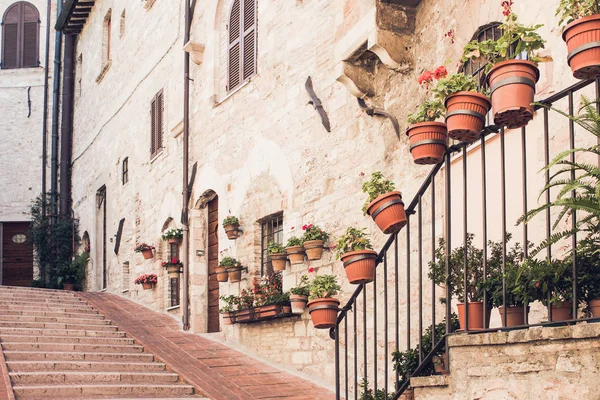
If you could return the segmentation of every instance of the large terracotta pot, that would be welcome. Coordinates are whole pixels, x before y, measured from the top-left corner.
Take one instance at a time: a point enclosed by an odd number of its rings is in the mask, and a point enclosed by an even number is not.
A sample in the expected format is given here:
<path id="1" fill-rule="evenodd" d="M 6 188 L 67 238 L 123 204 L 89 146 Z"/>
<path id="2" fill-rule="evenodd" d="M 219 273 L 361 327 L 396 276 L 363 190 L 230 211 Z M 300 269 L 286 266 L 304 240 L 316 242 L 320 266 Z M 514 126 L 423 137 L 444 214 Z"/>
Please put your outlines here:
<path id="1" fill-rule="evenodd" d="M 171 265 L 166 267 L 168 274 L 169 278 L 179 278 L 181 266 L 179 265 Z"/>
<path id="2" fill-rule="evenodd" d="M 308 260 L 317 260 L 321 259 L 324 248 L 324 241 L 320 240 L 310 240 L 312 241 L 307 241 L 303 243 L 304 250 L 305 250 Z"/>
<path id="3" fill-rule="evenodd" d="M 336 326 L 337 317 L 340 301 L 334 298 L 322 298 L 313 300 L 308 303 L 309 312 L 314 326 L 317 329 L 328 329 Z"/>
<path id="4" fill-rule="evenodd" d="M 291 294 L 290 297 L 291 308 L 291 312 L 294 314 L 303 314 L 307 306 L 308 298 L 307 296 L 297 295 Z"/>
<path id="5" fill-rule="evenodd" d="M 509 306 L 507 309 L 507 317 L 506 325 L 504 325 L 504 308 L 502 305 L 498 308 L 503 326 L 509 327 L 520 326 L 525 324 L 524 306 L 523 305 L 519 306 Z"/>
<path id="6" fill-rule="evenodd" d="M 509 61 L 500 62 L 489 71 L 487 78 L 491 93 L 491 99 L 495 125 L 500 126 L 505 126 L 510 129 L 525 127 L 533 118 L 534 111 L 532 104 L 536 92 L 535 85 L 539 79 L 539 71 L 537 67 L 533 62 L 525 60 L 507 60 Z"/>
<path id="7" fill-rule="evenodd" d="M 598 318 L 600 317 L 600 299 L 596 299 L 598 300 L 591 300 L 589 304 L 591 311 L 593 317 Z"/>
<path id="8" fill-rule="evenodd" d="M 149 250 L 143 250 L 142 252 L 143 258 L 147 260 L 148 259 L 152 259 L 153 257 L 153 250 L 151 249 L 147 249 Z"/>
<path id="9" fill-rule="evenodd" d="M 581 18 L 567 25 L 563 33 L 563 39 L 566 43 L 568 48 L 568 63 L 572 70 L 574 77 L 580 79 L 595 79 L 600 77 L 600 14 L 590 16 Z"/>
<path id="10" fill-rule="evenodd" d="M 486 121 L 486 116 L 492 106 L 487 96 L 476 92 L 462 91 L 449 96 L 445 101 L 445 106 L 447 110 L 446 121 L 448 132 L 450 138 L 464 142 L 471 142 L 479 138 Z"/>
<path id="11" fill-rule="evenodd" d="M 223 325 L 230 325 L 235 323 L 235 314 L 233 313 L 224 313 L 223 315 L 222 313 L 223 321 Z"/>
<path id="12" fill-rule="evenodd" d="M 229 276 L 226 267 L 218 266 L 216 267 L 215 268 L 215 272 L 217 275 L 217 281 L 220 282 L 227 282 Z"/>
<path id="13" fill-rule="evenodd" d="M 237 239 L 239 236 L 240 231 L 239 230 L 239 224 L 228 224 L 223 226 L 225 231 L 228 238 L 228 239 L 233 240 Z"/>
<path id="14" fill-rule="evenodd" d="M 304 262 L 304 248 L 301 246 L 292 246 L 286 248 L 286 251 L 291 264 L 293 265 L 296 264 L 300 264 Z"/>
<path id="15" fill-rule="evenodd" d="M 367 209 L 367 214 L 371 216 L 382 232 L 386 234 L 394 233 L 399 231 L 407 224 L 407 219 L 401 195 L 401 193 L 397 191 L 393 191 L 379 196 L 370 203 Z"/>
<path id="16" fill-rule="evenodd" d="M 341 257 L 345 270 L 348 279 L 351 284 L 360 284 L 372 282 L 374 280 L 376 267 L 377 253 L 371 250 L 361 250 L 359 251 L 353 251 L 342 254 Z"/>
<path id="17" fill-rule="evenodd" d="M 445 152 L 448 144 L 447 133 L 447 127 L 445 123 L 437 122 L 422 122 L 410 126 L 407 130 L 407 134 L 409 137 L 410 149 L 414 162 L 421 165 L 428 164 L 437 164 L 443 161 Z"/>
<path id="18" fill-rule="evenodd" d="M 142 283 L 142 286 L 144 290 L 150 290 L 152 289 L 154 284 L 152 283 Z"/>
<path id="19" fill-rule="evenodd" d="M 469 312 L 468 330 L 471 331 L 481 330 L 489 328 L 489 324 L 491 313 L 491 308 L 487 307 L 486 312 L 486 324 L 484 328 L 483 323 L 483 313 L 484 311 L 483 302 L 468 302 L 468 314 Z M 458 312 L 460 329 L 464 331 L 465 329 L 465 303 L 457 303 Z"/>
<path id="20" fill-rule="evenodd" d="M 75 284 L 73 283 L 63 283 L 63 290 L 72 291 L 76 290 L 75 289 Z"/>
<path id="21" fill-rule="evenodd" d="M 176 244 L 178 245 L 182 243 L 182 238 L 170 238 L 169 240 L 168 238 L 168 243 L 171 244 Z"/>
<path id="22" fill-rule="evenodd" d="M 286 253 L 276 253 L 278 254 L 273 254 L 269 255 L 274 272 L 275 271 L 284 271 L 286 268 L 287 259 L 288 257 Z"/>
<path id="23" fill-rule="evenodd" d="M 572 302 L 563 302 L 561 303 L 556 303 L 552 304 L 552 317 L 551 322 L 556 322 L 570 320 L 575 318 L 572 314 Z"/>
<path id="24" fill-rule="evenodd" d="M 231 268 L 227 268 L 228 275 L 228 279 L 230 283 L 236 283 L 241 281 L 242 269 L 243 268 L 237 267 L 233 267 Z"/>

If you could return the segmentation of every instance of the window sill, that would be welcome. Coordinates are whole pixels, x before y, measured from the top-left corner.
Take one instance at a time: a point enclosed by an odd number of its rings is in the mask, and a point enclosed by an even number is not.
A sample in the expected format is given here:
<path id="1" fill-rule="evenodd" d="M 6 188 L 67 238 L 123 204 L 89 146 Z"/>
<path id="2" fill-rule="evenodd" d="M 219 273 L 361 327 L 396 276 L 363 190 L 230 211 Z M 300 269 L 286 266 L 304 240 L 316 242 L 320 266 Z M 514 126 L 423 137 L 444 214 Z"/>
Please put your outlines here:
<path id="1" fill-rule="evenodd" d="M 122 290 L 122 293 L 129 293 L 129 289 L 125 289 L 127 290 Z"/>
<path id="2" fill-rule="evenodd" d="M 170 311 L 175 310 L 180 308 L 180 305 L 176 305 L 176 306 L 169 307 L 168 306 L 167 311 Z"/>
<path id="3" fill-rule="evenodd" d="M 159 152 L 151 158 L 150 162 L 151 164 L 155 162 L 157 159 L 161 157 L 164 152 L 162 148 L 160 152 Z"/>
<path id="4" fill-rule="evenodd" d="M 152 7 L 155 2 L 155 0 L 145 0 L 144 8 L 147 10 L 148 10 Z"/>
<path id="5" fill-rule="evenodd" d="M 99 83 L 103 80 L 106 75 L 112 64 L 112 62 L 110 59 L 103 67 L 100 73 L 96 79 L 96 83 Z"/>
<path id="6" fill-rule="evenodd" d="M 216 95 L 213 104 L 213 108 L 217 107 L 225 102 L 239 91 L 248 85 L 253 81 L 257 75 L 253 75 L 235 89 L 229 92 L 220 100 L 216 100 Z"/>

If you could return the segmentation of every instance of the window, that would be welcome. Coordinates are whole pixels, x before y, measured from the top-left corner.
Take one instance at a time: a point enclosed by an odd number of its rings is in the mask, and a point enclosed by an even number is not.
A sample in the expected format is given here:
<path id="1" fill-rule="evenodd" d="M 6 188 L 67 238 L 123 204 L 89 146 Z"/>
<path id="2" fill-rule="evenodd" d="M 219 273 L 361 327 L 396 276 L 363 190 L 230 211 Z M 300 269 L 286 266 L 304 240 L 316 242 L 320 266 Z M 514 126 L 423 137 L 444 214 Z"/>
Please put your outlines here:
<path id="1" fill-rule="evenodd" d="M 103 67 L 107 65 L 111 59 L 111 34 L 112 16 L 112 12 L 110 8 L 105 17 L 104 22 L 103 32 L 102 53 L 102 59 Z"/>
<path id="2" fill-rule="evenodd" d="M 124 37 L 125 31 L 126 15 L 126 11 L 124 10 L 123 9 L 120 19 L 120 38 Z"/>
<path id="3" fill-rule="evenodd" d="M 266 217 L 259 221 L 261 225 L 261 275 L 267 274 L 273 272 L 271 264 L 268 257 L 267 249 L 270 242 L 273 242 L 283 244 L 283 211 Z"/>
<path id="4" fill-rule="evenodd" d="M 122 163 L 122 184 L 125 185 L 128 181 L 128 157 L 125 157 Z"/>
<path id="5" fill-rule="evenodd" d="M 180 305 L 180 279 L 178 278 L 171 278 L 169 279 L 170 287 L 170 307 L 175 307 Z"/>
<path id="6" fill-rule="evenodd" d="M 467 75 L 475 76 L 481 87 L 487 86 L 486 79 L 485 67 L 488 61 L 482 58 L 478 60 L 470 60 L 463 64 L 460 72 L 463 72 Z M 502 34 L 500 27 L 501 23 L 497 22 L 493 22 L 479 28 L 470 41 L 476 40 L 480 42 L 488 40 L 497 40 Z"/>
<path id="7" fill-rule="evenodd" d="M 257 39 L 256 0 L 234 0 L 230 12 L 228 30 L 228 81 L 227 90 L 232 91 L 243 83 L 251 78 L 256 72 Z"/>
<path id="8" fill-rule="evenodd" d="M 129 291 L 130 279 L 130 265 L 128 261 L 123 263 L 122 268 L 122 293 L 127 292 Z"/>
<path id="9" fill-rule="evenodd" d="M 2 23 L 2 69 L 37 67 L 39 64 L 39 25 L 40 23 L 38 10 L 32 5 L 26 2 L 18 2 L 9 7 L 4 16 Z"/>
<path id="10" fill-rule="evenodd" d="M 162 89 L 156 94 L 151 103 L 151 159 L 161 152 L 163 147 L 164 119 L 164 97 Z"/>

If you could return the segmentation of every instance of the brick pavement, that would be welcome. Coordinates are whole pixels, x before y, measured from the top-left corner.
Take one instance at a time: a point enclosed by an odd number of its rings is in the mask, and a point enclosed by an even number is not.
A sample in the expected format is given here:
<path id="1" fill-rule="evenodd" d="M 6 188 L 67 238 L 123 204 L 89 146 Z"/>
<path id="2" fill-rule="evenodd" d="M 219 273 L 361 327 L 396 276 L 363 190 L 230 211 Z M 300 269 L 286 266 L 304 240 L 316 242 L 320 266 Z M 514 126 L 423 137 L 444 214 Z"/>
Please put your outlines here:
<path id="1" fill-rule="evenodd" d="M 79 295 L 104 314 L 130 336 L 134 338 L 151 353 L 155 354 L 158 360 L 165 363 L 173 371 L 179 374 L 201 394 L 215 400 L 246 400 L 272 398 L 306 400 L 334 399 L 335 395 L 328 390 L 311 382 L 269 366 L 249 356 L 210 339 L 182 331 L 179 323 L 169 316 L 158 313 L 117 295 L 105 293 L 80 293 Z"/>
<path id="2" fill-rule="evenodd" d="M 0 347 L 0 400 L 13 400 L 15 399 L 10 380 L 8 371 L 3 353 Z"/>

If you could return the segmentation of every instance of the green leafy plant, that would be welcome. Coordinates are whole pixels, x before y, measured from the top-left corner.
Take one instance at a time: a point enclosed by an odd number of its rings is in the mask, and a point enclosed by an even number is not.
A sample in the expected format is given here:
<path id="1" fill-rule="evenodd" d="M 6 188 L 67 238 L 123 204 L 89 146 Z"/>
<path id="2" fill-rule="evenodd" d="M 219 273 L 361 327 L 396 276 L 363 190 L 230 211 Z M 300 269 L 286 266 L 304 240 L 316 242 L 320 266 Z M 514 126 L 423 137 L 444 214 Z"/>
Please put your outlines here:
<path id="1" fill-rule="evenodd" d="M 293 247 L 297 246 L 301 246 L 303 245 L 303 241 L 302 239 L 295 236 L 293 236 L 289 238 L 285 246 L 285 248 Z"/>
<path id="2" fill-rule="evenodd" d="M 299 285 L 295 287 L 290 289 L 290 293 L 294 295 L 307 296 L 309 296 L 310 291 L 309 288 L 309 281 L 307 276 L 306 275 L 302 275 Z"/>
<path id="3" fill-rule="evenodd" d="M 229 267 L 227 268 L 236 267 L 241 267 L 242 265 L 241 263 L 234 258 L 232 257 L 223 257 L 219 263 L 219 266 L 224 267 Z"/>
<path id="4" fill-rule="evenodd" d="M 331 297 L 336 296 L 341 288 L 337 281 L 337 277 L 333 275 L 322 275 L 316 277 L 310 282 L 309 287 L 309 300 L 312 300 L 320 298 L 327 298 Z"/>
<path id="5" fill-rule="evenodd" d="M 309 224 L 307 225 L 303 225 L 302 229 L 303 229 L 304 233 L 302 237 L 303 242 L 315 240 L 321 240 L 325 242 L 329 239 L 329 234 L 316 225 Z"/>
<path id="6" fill-rule="evenodd" d="M 290 304 L 290 293 L 288 292 L 285 292 L 281 293 L 275 293 L 270 297 L 265 305 L 274 304 L 285 306 L 291 305 Z"/>
<path id="7" fill-rule="evenodd" d="M 373 248 L 366 232 L 366 228 L 359 229 L 352 227 L 348 227 L 345 233 L 339 239 L 336 246 L 336 253 L 338 260 L 342 254 L 353 251 L 366 250 L 373 250 Z"/>
<path id="8" fill-rule="evenodd" d="M 379 196 L 391 192 L 395 190 L 395 184 L 390 180 L 386 179 L 380 171 L 377 171 L 372 174 L 370 179 L 362 184 L 362 191 L 368 195 L 368 197 L 364 204 L 362 209 L 364 214 L 366 215 L 369 204 Z"/>
<path id="9" fill-rule="evenodd" d="M 384 389 L 379 389 L 373 394 L 373 389 L 369 388 L 369 383 L 366 377 L 362 379 L 360 386 L 361 390 L 359 400 L 391 400 L 395 397 L 393 393 L 389 394 L 388 395 Z"/>
<path id="10" fill-rule="evenodd" d="M 182 229 L 172 228 L 169 229 L 163 233 L 162 238 L 164 240 L 174 239 L 178 239 L 183 238 L 183 233 Z"/>
<path id="11" fill-rule="evenodd" d="M 442 102 L 447 98 L 452 95 L 459 92 L 464 91 L 483 93 L 486 91 L 479 86 L 475 77 L 471 75 L 466 75 L 463 73 L 459 73 L 455 74 L 452 74 L 438 80 L 437 85 L 430 90 L 436 99 Z"/>
<path id="12" fill-rule="evenodd" d="M 559 26 L 563 27 L 583 17 L 600 14 L 600 3 L 596 0 L 561 0 L 556 11 L 556 16 L 559 17 Z"/>
<path id="13" fill-rule="evenodd" d="M 531 283 L 541 291 L 541 300 L 544 305 L 555 304 L 572 301 L 572 262 L 570 257 L 563 260 L 538 260 L 530 258 L 526 260 L 526 264 L 531 270 Z"/>
<path id="14" fill-rule="evenodd" d="M 238 218 L 234 216 L 228 215 L 223 221 L 223 226 L 228 225 L 238 225 L 238 227 L 240 223 Z"/>
<path id="15" fill-rule="evenodd" d="M 253 307 L 255 302 L 255 298 L 254 294 L 246 289 L 243 289 L 240 293 L 240 295 L 236 297 L 233 301 L 233 302 L 236 306 L 236 310 L 241 310 L 251 308 Z"/>
<path id="16" fill-rule="evenodd" d="M 134 252 L 139 253 L 144 252 L 142 251 L 154 250 L 155 248 L 155 247 L 145 243 L 140 243 L 142 244 L 139 244 L 135 247 Z"/>
<path id="17" fill-rule="evenodd" d="M 281 254 L 286 253 L 285 248 L 282 244 L 271 241 L 268 245 L 267 250 L 267 251 L 269 255 L 274 254 Z"/>
<path id="18" fill-rule="evenodd" d="M 409 114 L 408 119 L 408 123 L 412 125 L 423 122 L 432 122 L 437 120 L 444 114 L 445 110 L 443 103 L 439 100 L 435 99 L 428 99 L 419 105 L 414 113 Z"/>
<path id="19" fill-rule="evenodd" d="M 226 295 L 222 295 L 219 297 L 224 303 L 223 307 L 219 309 L 219 313 L 223 314 L 224 313 L 229 313 L 234 311 L 234 306 L 236 303 L 236 296 L 232 295 L 224 296 Z"/>
<path id="20" fill-rule="evenodd" d="M 578 277 L 578 288 L 580 292 L 578 299 L 585 301 L 588 306 L 590 301 L 600 299 L 600 241 L 596 240 L 585 240 L 580 242 L 576 253 L 576 257 Z"/>
<path id="21" fill-rule="evenodd" d="M 85 281 L 86 275 L 86 268 L 89 261 L 89 252 L 84 252 L 74 257 L 73 261 L 67 264 L 64 264 L 59 270 L 57 276 L 58 277 L 57 281 L 58 285 L 65 283 L 75 284 L 81 287 Z"/>

